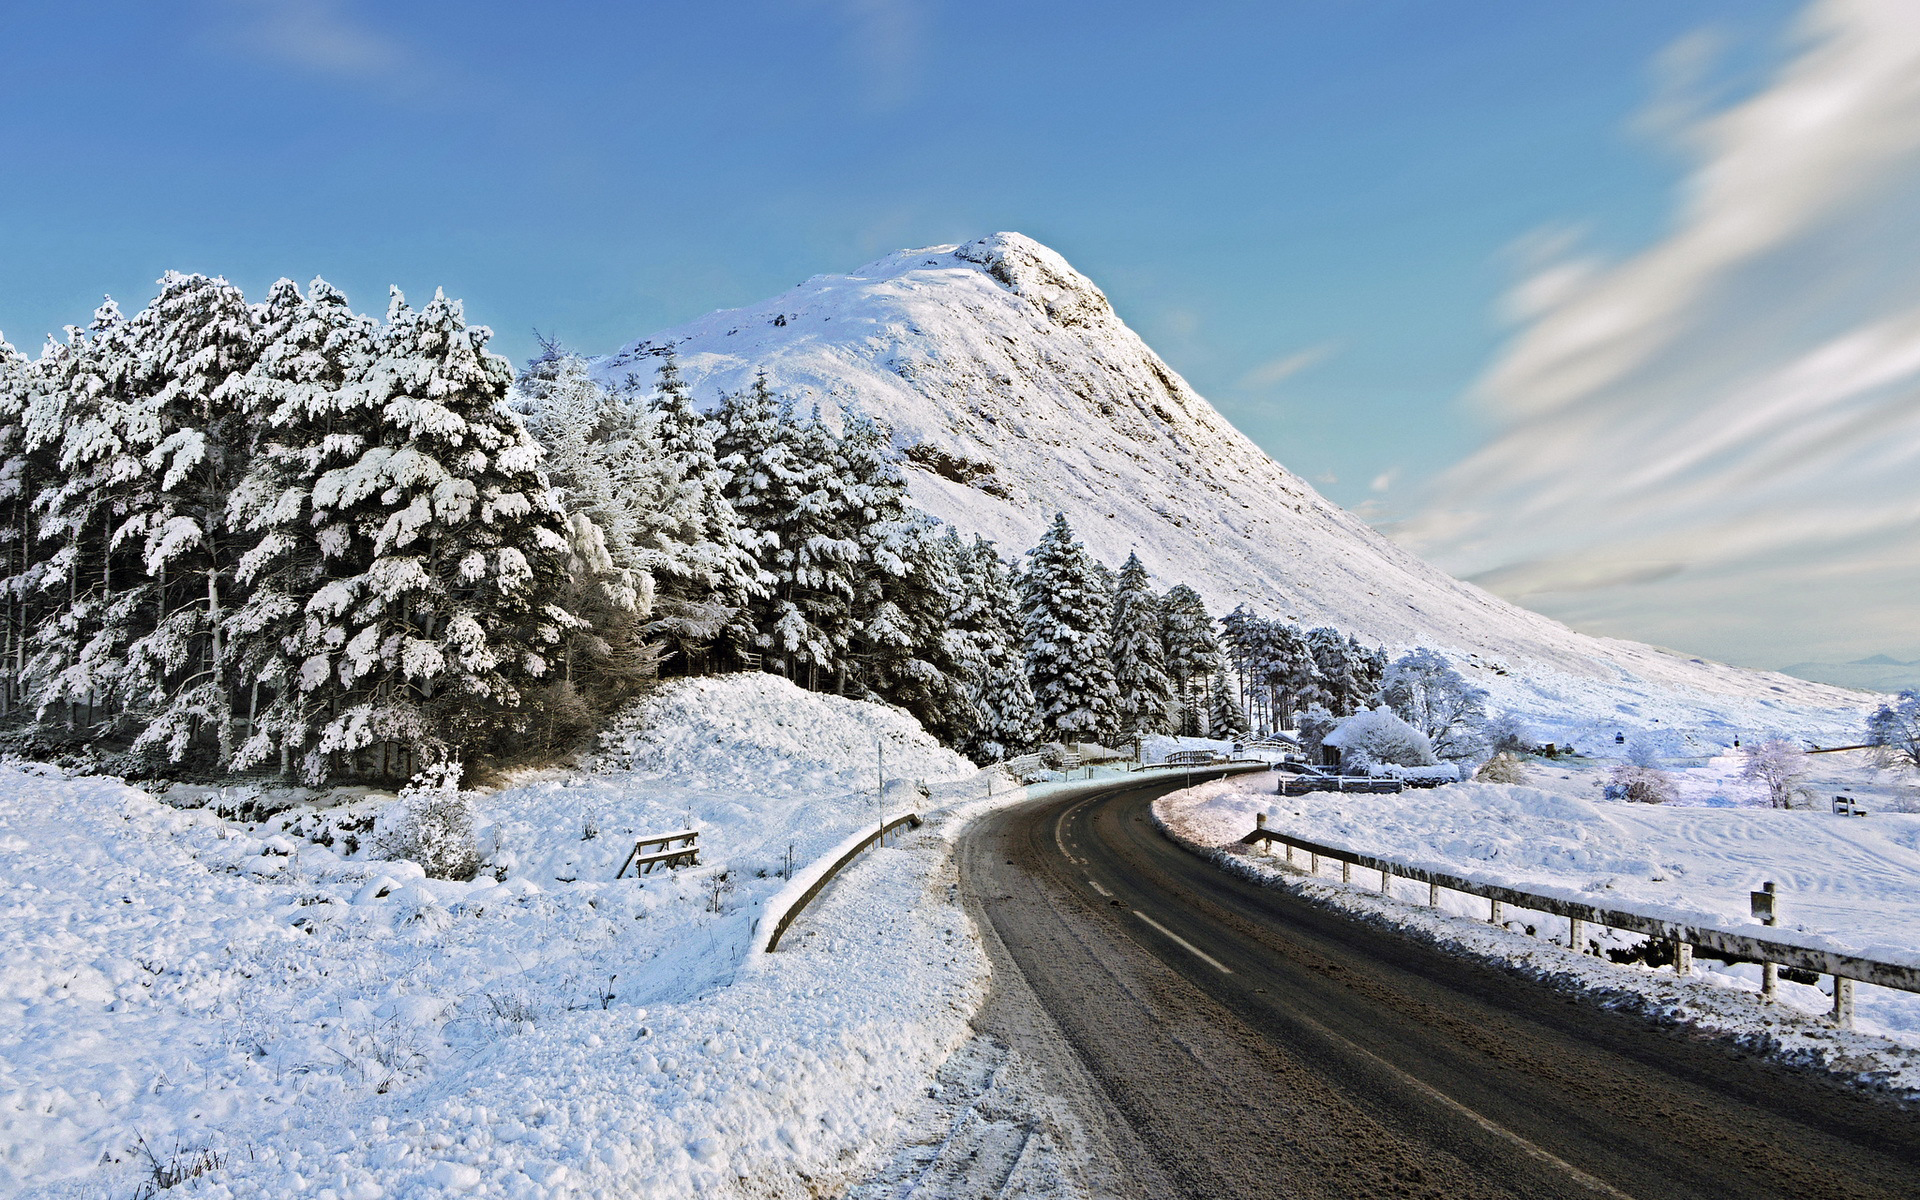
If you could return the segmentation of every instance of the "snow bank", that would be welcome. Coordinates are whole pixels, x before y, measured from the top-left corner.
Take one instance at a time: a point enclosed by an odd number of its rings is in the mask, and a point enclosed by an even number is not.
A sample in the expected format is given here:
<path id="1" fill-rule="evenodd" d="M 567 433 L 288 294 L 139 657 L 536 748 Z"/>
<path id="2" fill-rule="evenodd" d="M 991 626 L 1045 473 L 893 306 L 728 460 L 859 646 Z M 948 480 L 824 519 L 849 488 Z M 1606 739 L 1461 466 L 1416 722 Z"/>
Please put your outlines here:
<path id="1" fill-rule="evenodd" d="M 0 766 L 0 1194 L 52 1197 L 130 1194 L 146 1173 L 142 1144 L 164 1159 L 212 1154 L 221 1165 L 180 1192 L 197 1196 L 680 1195 L 808 1195 L 847 1178 L 954 1045 L 984 987 L 985 961 L 951 892 L 943 825 L 857 859 L 776 953 L 741 971 L 788 857 L 804 867 L 875 817 L 874 738 L 886 742 L 890 811 L 927 802 L 910 778 L 929 780 L 935 806 L 978 797 L 986 782 L 895 710 L 808 694 L 770 676 L 740 676 L 675 684 L 650 704 L 651 729 L 630 727 L 620 748 L 638 768 L 536 778 L 477 800 L 487 871 L 470 884 L 427 879 L 414 863 L 372 861 L 289 836 L 300 809 L 253 826 L 169 807 L 120 782 Z M 701 829 L 701 867 L 614 882 L 635 834 Z"/>
<path id="2" fill-rule="evenodd" d="M 1271 785 L 1241 779 L 1205 785 L 1160 800 L 1155 812 L 1177 834 L 1206 846 L 1228 846 L 1249 832 L 1262 812 L 1273 829 L 1320 843 L 1490 883 L 1531 889 L 1692 923 L 1760 933 L 1748 914 L 1748 892 L 1770 879 L 1778 886 L 1783 927 L 1836 950 L 1902 962 L 1920 961 L 1920 815 L 1890 813 L 1859 820 L 1806 811 L 1647 805 L 1605 801 L 1548 787 L 1468 783 L 1390 796 L 1322 793 L 1292 799 L 1274 796 Z M 1855 1004 L 1859 1029 L 1920 1047 L 1920 996 L 1860 984 Z M 1745 990 L 1758 990 L 1758 967 L 1720 967 L 1702 960 L 1702 977 Z M 1831 1005 L 1813 987 L 1782 983 L 1786 1001 L 1811 1014 Z M 1566 921 L 1527 912 L 1513 923 L 1565 940 Z M 1445 906 L 1460 917 L 1485 921 L 1486 901 L 1447 893 Z M 1617 934 L 1605 944 L 1623 948 L 1638 938 Z M 1405 883 L 1409 897 L 1425 900 L 1425 886 Z M 1634 968 L 1607 967 L 1623 977 Z"/>

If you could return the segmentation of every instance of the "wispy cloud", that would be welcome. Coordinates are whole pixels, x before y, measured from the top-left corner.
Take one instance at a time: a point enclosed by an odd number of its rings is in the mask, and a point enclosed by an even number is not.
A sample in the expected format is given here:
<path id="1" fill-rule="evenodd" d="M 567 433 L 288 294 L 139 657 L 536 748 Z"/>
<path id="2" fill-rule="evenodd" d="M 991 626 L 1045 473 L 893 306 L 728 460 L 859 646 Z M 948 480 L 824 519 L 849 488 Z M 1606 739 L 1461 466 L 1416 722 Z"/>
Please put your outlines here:
<path id="1" fill-rule="evenodd" d="M 1244 390 L 1257 391 L 1268 389 L 1305 370 L 1329 358 L 1336 351 L 1332 344 L 1323 344 L 1272 359 L 1255 367 L 1239 379 L 1239 387 Z"/>
<path id="2" fill-rule="evenodd" d="M 391 85 L 403 82 L 409 72 L 418 72 L 423 65 L 400 41 L 383 33 L 355 15 L 343 0 L 225 0 L 216 7 L 218 26 L 215 39 L 232 50 L 279 65 L 334 78 Z"/>
<path id="3" fill-rule="evenodd" d="M 926 19 L 921 0 L 827 0 L 830 7 L 842 20 L 847 32 L 847 52 L 862 87 L 866 104 L 876 111 L 894 111 L 909 101 L 917 89 L 924 60 Z"/>
<path id="4" fill-rule="evenodd" d="M 1594 619 L 1627 633 L 1640 621 L 1713 652 L 1760 660 L 1848 637 L 1875 649 L 1920 643 L 1908 613 L 1896 629 L 1863 624 L 1861 577 L 1848 563 L 1874 561 L 1920 595 L 1920 567 L 1903 548 L 1920 527 L 1920 7 L 1908 0 L 1819 0 L 1802 13 L 1793 54 L 1754 94 L 1714 111 L 1693 113 L 1669 96 L 1660 119 L 1693 157 L 1668 236 L 1613 264 L 1580 253 L 1577 234 L 1549 233 L 1521 248 L 1531 267 L 1507 303 L 1521 330 L 1483 377 L 1478 398 L 1502 431 L 1443 479 L 1432 504 L 1398 534 L 1454 570 L 1570 619 Z M 1699 39 L 1670 54 L 1669 73 L 1683 80 L 1712 49 Z M 1780 593 L 1782 575 L 1801 581 L 1791 597 Z"/>

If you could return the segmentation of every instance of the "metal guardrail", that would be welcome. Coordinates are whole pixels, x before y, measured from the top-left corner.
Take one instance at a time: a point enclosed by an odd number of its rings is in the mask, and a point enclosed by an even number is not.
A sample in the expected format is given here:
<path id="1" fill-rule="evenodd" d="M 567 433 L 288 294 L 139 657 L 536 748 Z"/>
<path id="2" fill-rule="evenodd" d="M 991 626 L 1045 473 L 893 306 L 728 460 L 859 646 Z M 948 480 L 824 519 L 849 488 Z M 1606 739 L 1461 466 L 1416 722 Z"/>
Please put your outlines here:
<path id="1" fill-rule="evenodd" d="M 890 833 L 902 827 L 917 828 L 923 823 L 917 814 L 909 813 L 883 825 L 847 852 L 820 876 L 778 920 L 767 944 L 767 952 L 773 952 L 792 923 L 807 906 L 837 874 L 861 853 L 877 842 L 881 841 Z"/>
<path id="2" fill-rule="evenodd" d="M 1503 904 L 1564 917 L 1571 921 L 1569 944 L 1584 953 L 1579 922 L 1660 938 L 1674 945 L 1676 973 L 1688 973 L 1693 947 L 1701 947 L 1729 960 L 1760 963 L 1765 969 L 1762 995 L 1771 996 L 1778 965 L 1831 976 L 1835 981 L 1833 1018 L 1838 1025 L 1851 1024 L 1853 980 L 1904 991 L 1920 993 L 1920 967 L 1888 962 L 1785 941 L 1777 937 L 1758 937 L 1713 927 L 1690 925 L 1624 909 L 1606 908 L 1511 887 L 1489 884 L 1308 841 L 1265 828 L 1262 814 L 1259 827 L 1240 840 L 1244 843 L 1279 842 L 1286 846 L 1290 866 L 1296 849 L 1312 855 L 1311 873 L 1317 874 L 1320 857 L 1343 862 L 1343 878 L 1350 878 L 1349 867 L 1357 866 L 1382 873 L 1382 892 L 1391 876 L 1429 883 L 1429 904 L 1437 904 L 1437 889 L 1444 888 L 1490 900 L 1490 922 L 1500 924 Z"/>

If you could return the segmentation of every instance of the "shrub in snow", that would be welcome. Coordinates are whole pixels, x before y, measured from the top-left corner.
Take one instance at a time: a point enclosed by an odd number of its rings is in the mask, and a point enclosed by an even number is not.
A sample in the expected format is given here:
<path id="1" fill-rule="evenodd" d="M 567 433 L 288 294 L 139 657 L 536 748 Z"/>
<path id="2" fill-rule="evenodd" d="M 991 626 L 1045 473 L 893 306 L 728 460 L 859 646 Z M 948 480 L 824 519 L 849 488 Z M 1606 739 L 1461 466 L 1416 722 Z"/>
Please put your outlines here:
<path id="1" fill-rule="evenodd" d="M 1529 782 L 1529 777 L 1522 763 L 1511 752 L 1503 750 L 1484 763 L 1475 775 L 1475 779 L 1482 782 L 1505 784 L 1524 784 Z"/>
<path id="2" fill-rule="evenodd" d="M 1533 733 L 1514 714 L 1501 714 L 1488 721 L 1483 731 L 1487 748 L 1496 754 L 1505 753 L 1511 755 L 1531 752 L 1536 744 Z"/>
<path id="3" fill-rule="evenodd" d="M 424 769 L 378 817 L 369 842 L 374 855 L 388 859 L 406 859 L 419 864 L 429 877 L 464 881 L 473 878 L 481 862 L 474 826 L 475 814 L 470 797 L 458 789 L 463 767 L 457 763 L 442 763 Z"/>
<path id="4" fill-rule="evenodd" d="M 1772 808 L 1790 808 L 1800 779 L 1804 772 L 1804 752 L 1796 744 L 1780 739 L 1771 739 L 1759 745 L 1745 747 L 1741 778 L 1760 783 L 1766 791 Z"/>
<path id="5" fill-rule="evenodd" d="M 1317 764 L 1323 760 L 1323 748 L 1326 736 L 1338 726 L 1339 720 L 1324 705 L 1314 704 L 1298 716 L 1297 724 L 1302 750 L 1308 761 Z"/>
<path id="6" fill-rule="evenodd" d="M 1371 710 L 1364 710 L 1342 720 L 1334 730 L 1323 738 L 1323 744 L 1340 750 L 1344 766 L 1364 771 L 1377 764 L 1415 767 L 1435 765 L 1436 759 L 1427 735 L 1406 722 L 1385 705 Z"/>
<path id="7" fill-rule="evenodd" d="M 1901 691 L 1893 704 L 1883 704 L 1868 720 L 1866 742 L 1875 748 L 1882 764 L 1920 770 L 1920 691 L 1907 689 Z"/>
<path id="8" fill-rule="evenodd" d="M 1675 783 L 1669 775 L 1658 769 L 1628 764 L 1614 768 L 1603 791 L 1607 799 L 1654 804 L 1670 803 L 1677 798 Z"/>

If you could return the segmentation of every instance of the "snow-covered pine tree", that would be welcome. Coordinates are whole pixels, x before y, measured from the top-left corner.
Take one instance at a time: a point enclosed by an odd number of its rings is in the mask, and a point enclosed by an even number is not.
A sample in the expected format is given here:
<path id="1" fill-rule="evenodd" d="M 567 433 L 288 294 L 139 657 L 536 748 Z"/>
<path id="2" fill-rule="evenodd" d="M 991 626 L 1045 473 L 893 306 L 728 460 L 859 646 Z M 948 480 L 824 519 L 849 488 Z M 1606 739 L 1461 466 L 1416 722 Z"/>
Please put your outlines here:
<path id="1" fill-rule="evenodd" d="M 352 578 L 365 567 L 355 556 L 354 512 L 315 506 L 310 498 L 316 479 L 358 462 L 381 418 L 364 380 L 376 356 L 375 322 L 353 312 L 344 294 L 316 277 L 303 296 L 292 280 L 277 281 L 262 307 L 262 348 L 253 367 L 235 389 L 236 401 L 258 430 L 256 452 L 228 504 L 228 522 L 250 539 L 250 549 L 236 564 L 235 579 L 242 592 L 233 620 L 236 682 L 245 686 L 243 735 L 232 765 L 241 769 L 276 757 L 282 774 L 292 773 L 294 755 L 315 741 L 338 701 L 331 676 L 305 677 L 302 669 L 310 654 L 324 650 L 323 624 L 308 613 L 309 603 L 333 581 Z"/>
<path id="2" fill-rule="evenodd" d="M 1115 729 L 1115 688 L 1109 650 L 1111 596 L 1102 583 L 1097 563 L 1077 540 L 1063 512 L 1027 556 L 1027 567 L 1020 580 L 1027 668 L 1044 734 L 1059 741 L 1100 741 L 1113 739 Z"/>
<path id="3" fill-rule="evenodd" d="M 957 746 L 974 761 L 986 764 L 1027 752 L 1038 740 L 1038 722 L 1024 662 L 1019 600 L 1012 572 L 989 540 L 976 536 L 970 546 L 962 546 L 957 530 L 949 526 L 946 543 L 959 571 L 961 594 L 949 620 L 954 634 L 963 644 L 958 657 L 966 672 L 968 693 L 975 710 L 974 726 L 964 732 Z"/>
<path id="4" fill-rule="evenodd" d="M 744 643 L 742 649 L 764 653 L 766 664 L 811 689 L 840 679 L 844 665 L 860 549 L 849 515 L 845 484 L 835 472 L 836 441 L 817 419 L 797 421 L 791 402 L 775 397 L 762 373 L 747 391 L 723 397 L 716 448 L 729 475 L 727 498 L 744 523 L 760 535 L 759 566 L 769 578 L 769 595 L 752 603 L 731 632 Z"/>
<path id="5" fill-rule="evenodd" d="M 1247 719 L 1240 703 L 1235 697 L 1226 672 L 1215 675 L 1213 689 L 1209 699 L 1207 736 L 1214 739 L 1233 740 L 1244 736 L 1248 731 Z"/>
<path id="6" fill-rule="evenodd" d="M 41 600 L 38 579 L 42 555 L 34 530 L 33 499 L 52 476 L 53 452 L 30 431 L 36 403 L 44 403 L 45 390 L 40 386 L 40 364 L 30 361 L 0 336 L 0 606 L 0 699 L 0 718 L 11 718 L 28 699 L 25 677 L 27 641 L 40 622 Z"/>
<path id="7" fill-rule="evenodd" d="M 1115 729 L 1123 741 L 1167 732 L 1172 728 L 1173 690 L 1165 668 L 1163 637 L 1163 613 L 1146 571 L 1137 554 L 1132 552 L 1117 575 L 1109 636 L 1115 683 Z"/>
<path id="8" fill-rule="evenodd" d="M 128 447 L 144 445 L 145 474 L 127 482 L 128 511 L 115 538 L 139 537 L 143 574 L 120 598 L 140 633 L 126 648 L 129 715 L 141 728 L 131 747 L 135 753 L 163 751 L 170 762 L 181 762 L 197 739 L 221 767 L 232 762 L 236 751 L 230 618 L 235 610 L 235 567 L 250 547 L 246 533 L 229 529 L 227 505 L 250 460 L 256 433 L 235 393 L 261 347 L 260 317 L 238 289 L 223 279 L 169 273 L 156 300 L 132 323 L 129 392 L 144 399 L 125 432 Z"/>
<path id="9" fill-rule="evenodd" d="M 958 565 L 933 520 L 909 507 L 907 487 L 888 429 L 850 407 L 843 407 L 834 470 L 846 489 L 847 524 L 854 530 L 860 553 L 850 637 L 855 681 L 867 692 L 910 711 L 931 733 L 953 743 L 978 721 L 966 686 L 965 645 L 951 630 L 951 616 L 961 597 Z"/>
<path id="10" fill-rule="evenodd" d="M 758 535 L 743 524 L 726 495 L 727 477 L 716 454 L 716 424 L 697 410 L 670 351 L 661 360 L 652 407 L 656 418 L 655 431 L 671 488 L 660 515 L 662 560 L 656 568 L 655 603 L 648 634 L 661 638 L 679 670 L 696 673 L 706 670 L 711 648 L 734 618 L 769 590 L 757 561 Z"/>
<path id="11" fill-rule="evenodd" d="M 1276 621 L 1270 623 L 1266 631 L 1268 684 L 1274 697 L 1276 727 L 1288 727 L 1296 714 L 1312 702 L 1320 683 L 1318 668 L 1305 636 L 1298 626 L 1287 622 Z"/>
<path id="12" fill-rule="evenodd" d="M 1249 706 L 1250 672 L 1261 619 L 1249 610 L 1243 602 L 1221 619 L 1223 649 L 1227 669 L 1234 675 L 1235 691 L 1242 709 L 1242 723 L 1246 724 L 1246 714 Z"/>
<path id="13" fill-rule="evenodd" d="M 515 384 L 514 409 L 543 448 L 546 475 L 566 515 L 569 548 L 562 606 L 587 622 L 567 633 L 558 653 L 559 674 L 542 688 L 539 701 L 550 744 L 556 747 L 584 730 L 591 709 L 611 712 L 624 705 L 653 673 L 659 651 L 645 641 L 644 624 L 652 601 L 654 572 L 664 558 L 655 545 L 669 468 L 655 435 L 653 415 L 605 391 L 591 376 L 584 360 L 549 343 Z"/>
<path id="14" fill-rule="evenodd" d="M 1322 626 L 1309 630 L 1306 639 L 1320 677 L 1317 699 L 1337 715 L 1346 715 L 1362 710 L 1371 696 L 1363 670 L 1357 661 L 1357 644 L 1334 628 Z"/>
<path id="15" fill-rule="evenodd" d="M 301 684 L 334 690 L 333 713 L 304 755 L 304 773 L 313 778 L 358 755 L 364 773 L 405 779 L 426 760 L 474 753 L 524 721 L 512 713 L 527 685 L 546 679 L 564 634 L 579 621 L 554 602 L 563 591 L 569 542 L 562 512 L 540 469 L 541 448 L 505 406 L 512 368 L 483 349 L 491 331 L 465 325 L 460 305 L 438 293 L 424 310 L 411 311 L 395 289 L 367 383 L 375 419 L 356 462 L 324 473 L 311 493 L 318 519 L 349 518 L 355 539 L 343 556 L 358 571 L 332 580 L 307 606 L 312 620 Z"/>
<path id="16" fill-rule="evenodd" d="M 114 480 L 144 471 L 139 453 L 127 454 L 116 430 L 128 405 L 123 394 L 128 324 L 114 301 L 106 300 L 86 328 L 68 326 L 64 343 L 50 343 L 35 367 L 43 389 L 29 401 L 25 422 L 27 447 L 53 455 L 49 485 L 33 498 L 32 564 L 9 581 L 9 591 L 39 599 L 40 619 L 30 630 L 21 684 L 33 703 L 41 734 L 72 743 L 89 744 L 106 735 L 121 707 L 118 691 L 129 633 L 109 609 L 116 579 L 124 581 L 138 563 L 131 549 L 109 550 L 122 507 L 115 506 Z"/>
<path id="17" fill-rule="evenodd" d="M 1199 736 L 1204 725 L 1205 683 L 1209 676 L 1220 669 L 1220 649 L 1213 631 L 1213 622 L 1200 595 L 1191 587 L 1181 584 L 1173 587 L 1161 598 L 1163 658 L 1179 711 L 1178 730 L 1182 736 Z"/>

